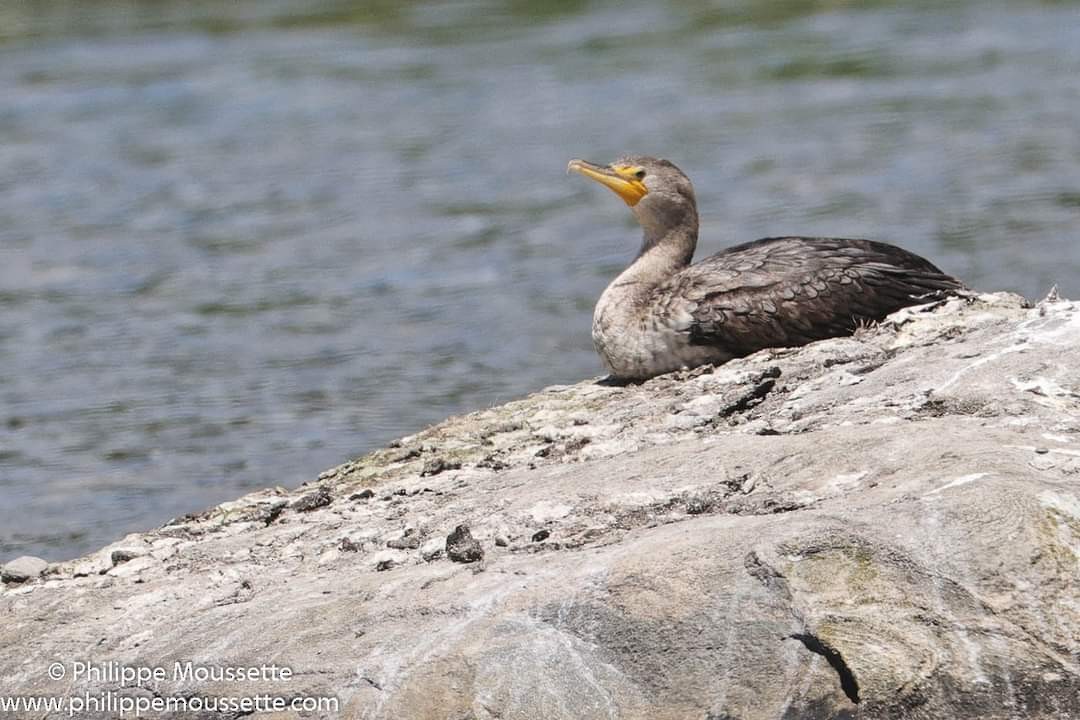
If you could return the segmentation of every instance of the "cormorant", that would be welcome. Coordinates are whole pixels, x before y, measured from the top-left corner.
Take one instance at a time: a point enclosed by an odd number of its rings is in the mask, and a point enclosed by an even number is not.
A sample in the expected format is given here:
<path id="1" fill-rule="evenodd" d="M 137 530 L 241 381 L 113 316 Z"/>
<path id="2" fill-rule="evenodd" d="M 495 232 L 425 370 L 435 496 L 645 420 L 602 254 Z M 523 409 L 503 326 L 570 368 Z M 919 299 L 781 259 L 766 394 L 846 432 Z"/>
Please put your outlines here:
<path id="1" fill-rule="evenodd" d="M 639 380 L 708 363 L 719 364 L 764 348 L 797 346 L 821 339 L 851 334 L 861 324 L 878 321 L 895 311 L 965 287 L 962 283 L 919 256 L 889 244 L 861 239 L 772 237 L 731 247 L 692 265 L 698 232 L 698 217 L 693 186 L 684 173 L 668 160 L 630 155 L 606 166 L 575 159 L 567 167 L 610 188 L 627 203 L 645 232 L 636 260 L 606 288 L 595 307 L 591 337 L 606 369 L 617 380 Z"/>

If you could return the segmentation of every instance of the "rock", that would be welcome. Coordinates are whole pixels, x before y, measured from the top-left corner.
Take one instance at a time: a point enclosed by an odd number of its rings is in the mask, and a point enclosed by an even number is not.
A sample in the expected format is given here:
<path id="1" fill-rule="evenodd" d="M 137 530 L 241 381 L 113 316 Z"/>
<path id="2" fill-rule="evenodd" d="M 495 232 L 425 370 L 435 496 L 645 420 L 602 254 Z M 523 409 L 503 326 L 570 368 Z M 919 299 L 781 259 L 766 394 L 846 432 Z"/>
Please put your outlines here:
<path id="1" fill-rule="evenodd" d="M 444 554 L 445 546 L 445 540 L 441 538 L 433 538 L 421 545 L 420 552 L 423 561 L 430 562 L 439 558 Z"/>
<path id="2" fill-rule="evenodd" d="M 150 554 L 153 558 L 159 562 L 163 562 L 171 559 L 177 555 L 179 550 L 177 546 L 179 541 L 169 538 L 162 538 L 151 547 Z"/>
<path id="3" fill-rule="evenodd" d="M 320 565 L 334 565 L 341 557 L 342 552 L 350 552 L 342 548 L 340 542 L 339 545 L 323 552 L 315 561 Z"/>
<path id="4" fill-rule="evenodd" d="M 338 549 L 344 552 L 358 552 L 362 549 L 362 545 L 347 537 L 343 537 L 339 542 Z"/>
<path id="5" fill-rule="evenodd" d="M 686 506 L 686 513 L 693 515 L 707 513 L 714 507 L 714 501 L 709 497 L 701 495 L 694 495 L 687 498 L 685 502 Z"/>
<path id="6" fill-rule="evenodd" d="M 320 487 L 316 491 L 303 495 L 291 504 L 290 508 L 298 512 L 307 512 L 330 505 L 332 501 L 332 494 L 324 487 Z"/>
<path id="7" fill-rule="evenodd" d="M 117 564 L 107 572 L 109 575 L 115 577 L 135 577 L 140 576 L 148 569 L 153 567 L 158 564 L 159 560 L 148 554 L 142 554 Z"/>
<path id="8" fill-rule="evenodd" d="M 381 572 L 389 570 L 404 564 L 406 557 L 403 553 L 391 550 L 387 550 L 376 553 L 372 556 L 372 563 L 374 568 L 377 572 Z"/>
<path id="9" fill-rule="evenodd" d="M 419 534 L 414 530 L 406 530 L 402 537 L 389 540 L 386 547 L 397 549 L 416 549 L 420 547 L 421 541 Z"/>
<path id="10" fill-rule="evenodd" d="M 130 546 L 113 549 L 110 555 L 110 559 L 113 565 L 118 565 L 143 556 L 150 552 L 150 547 L 142 547 Z"/>
<path id="11" fill-rule="evenodd" d="M 86 577 L 103 574 L 113 567 L 110 550 L 106 548 L 84 557 L 65 563 L 58 564 L 59 572 L 64 575 L 76 578 Z"/>
<path id="12" fill-rule="evenodd" d="M 94 664 L 170 667 L 177 661 L 213 666 L 276 662 L 294 671 L 290 682 L 157 683 L 154 694 L 334 696 L 341 712 L 312 713 L 374 720 L 467 718 L 792 720 L 838 718 L 857 720 L 1077 720 L 1080 691 L 1080 496 L 1080 308 L 1054 298 L 1031 308 L 1020 298 L 1000 293 L 907 309 L 858 334 L 623 386 L 587 381 L 454 418 L 322 474 L 328 495 L 369 500 L 265 522 L 265 506 L 305 498 L 313 488 L 255 493 L 54 568 L 47 581 L 0 588 L 0 678 L 26 695 L 70 694 L 70 681 L 50 682 L 41 668 L 92 643 Z M 167 559 L 139 558 L 111 567 L 110 550 L 128 546 L 172 549 Z M 461 461 L 463 470 L 419 476 L 435 455 Z M 109 678 L 87 678 L 77 690 L 95 695 L 115 689 Z M 416 550 L 386 546 L 433 532 Z M 479 559 L 488 537 L 501 549 Z M 469 568 L 436 560 L 449 552 Z M 530 541 L 541 527 L 550 539 Z"/>
<path id="13" fill-rule="evenodd" d="M 445 458 L 439 457 L 426 462 L 420 474 L 422 478 L 425 477 L 437 475 L 445 471 L 459 469 L 462 467 L 462 462 L 455 460 L 450 460 Z"/>
<path id="14" fill-rule="evenodd" d="M 48 562 L 40 558 L 32 556 L 21 556 L 3 565 L 0 569 L 0 580 L 4 583 L 23 583 L 41 576 L 48 567 Z"/>
<path id="15" fill-rule="evenodd" d="M 453 532 L 448 535 L 445 542 L 445 548 L 448 558 L 454 562 L 469 563 L 481 560 L 484 553 L 478 541 L 474 538 L 466 525 L 458 525 Z"/>
<path id="16" fill-rule="evenodd" d="M 282 513 L 288 504 L 286 501 L 279 500 L 272 502 L 259 503 L 252 508 L 250 515 L 251 521 L 257 522 L 261 522 L 266 525 L 273 523 Z"/>

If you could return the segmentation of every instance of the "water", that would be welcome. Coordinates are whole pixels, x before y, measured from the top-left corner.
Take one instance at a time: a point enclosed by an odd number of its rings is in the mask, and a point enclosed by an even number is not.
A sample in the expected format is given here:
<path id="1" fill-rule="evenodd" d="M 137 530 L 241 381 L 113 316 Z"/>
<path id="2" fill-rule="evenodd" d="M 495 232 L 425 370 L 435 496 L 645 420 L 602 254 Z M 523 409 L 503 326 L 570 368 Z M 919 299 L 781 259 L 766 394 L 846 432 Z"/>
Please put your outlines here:
<path id="1" fill-rule="evenodd" d="M 702 254 L 754 237 L 787 233 L 868 236 L 904 245 L 981 288 L 1042 295 L 1057 281 L 1065 295 L 1080 296 L 1080 83 L 1080 4 L 1064 2 L 841 3 L 769 2 L 326 2 L 246 0 L 229 3 L 9 3 L 0 8 L 0 561 L 26 552 L 57 560 L 88 551 L 124 534 L 265 486 L 293 486 L 329 466 L 445 417 L 600 373 L 588 339 L 592 303 L 635 249 L 637 232 L 625 207 L 607 191 L 563 171 L 572 156 L 606 161 L 628 151 L 668 156 L 695 180 L 703 216 Z"/>

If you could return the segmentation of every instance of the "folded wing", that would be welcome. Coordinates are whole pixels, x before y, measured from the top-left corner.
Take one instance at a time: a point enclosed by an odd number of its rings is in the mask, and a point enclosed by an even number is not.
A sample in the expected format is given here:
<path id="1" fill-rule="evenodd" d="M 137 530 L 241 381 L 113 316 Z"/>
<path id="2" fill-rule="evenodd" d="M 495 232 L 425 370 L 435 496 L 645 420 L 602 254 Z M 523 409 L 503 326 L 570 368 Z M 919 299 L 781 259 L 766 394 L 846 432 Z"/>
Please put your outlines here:
<path id="1" fill-rule="evenodd" d="M 683 270 L 658 292 L 686 303 L 692 320 L 688 330 L 692 344 L 719 346 L 739 357 L 766 347 L 801 345 L 815 340 L 851 334 L 860 324 L 877 321 L 903 307 L 926 302 L 943 293 L 962 289 L 964 285 L 921 257 L 891 245 L 865 240 L 826 238 L 785 237 L 768 238 L 727 249 Z"/>

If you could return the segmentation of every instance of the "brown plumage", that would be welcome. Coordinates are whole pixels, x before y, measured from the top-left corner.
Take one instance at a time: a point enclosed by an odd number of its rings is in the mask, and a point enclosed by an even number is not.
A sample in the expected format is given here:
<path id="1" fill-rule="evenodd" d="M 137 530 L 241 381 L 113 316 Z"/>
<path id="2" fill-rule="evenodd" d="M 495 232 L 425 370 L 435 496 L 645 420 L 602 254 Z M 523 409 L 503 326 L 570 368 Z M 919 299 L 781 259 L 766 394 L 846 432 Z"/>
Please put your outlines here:
<path id="1" fill-rule="evenodd" d="M 964 287 L 962 283 L 919 256 L 892 245 L 861 239 L 787 237 L 769 238 L 734 246 L 692 265 L 698 230 L 696 203 L 689 179 L 667 160 L 632 156 L 603 167 L 575 159 L 569 168 L 611 187 L 629 205 L 645 231 L 642 247 L 634 262 L 608 286 L 597 305 L 593 325 L 593 341 L 608 371 L 619 379 L 642 379 L 681 368 L 725 361 L 769 347 L 797 346 L 821 339 L 851 334 L 860 324 L 879 321 L 894 311 Z"/>

